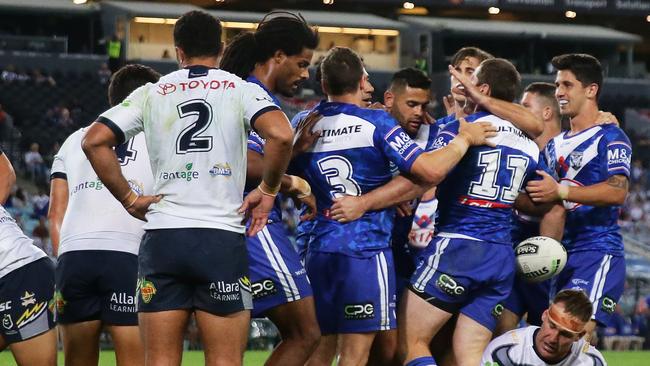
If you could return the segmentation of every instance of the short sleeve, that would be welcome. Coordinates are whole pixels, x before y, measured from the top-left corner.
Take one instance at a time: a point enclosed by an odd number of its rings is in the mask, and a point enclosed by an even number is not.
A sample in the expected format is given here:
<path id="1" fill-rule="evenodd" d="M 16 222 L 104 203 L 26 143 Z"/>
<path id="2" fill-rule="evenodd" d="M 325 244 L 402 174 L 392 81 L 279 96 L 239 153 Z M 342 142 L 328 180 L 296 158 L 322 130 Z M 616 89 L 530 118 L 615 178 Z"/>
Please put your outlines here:
<path id="1" fill-rule="evenodd" d="M 69 139 L 75 135 L 71 135 L 68 140 L 66 140 L 54 157 L 51 169 L 51 176 L 50 174 L 51 179 L 58 178 L 67 180 L 67 171 L 65 165 L 65 157 L 67 149 Z"/>
<path id="2" fill-rule="evenodd" d="M 256 152 L 261 155 L 264 155 L 264 141 L 256 132 L 252 131 L 250 131 L 247 141 L 247 145 L 248 149 Z"/>
<path id="3" fill-rule="evenodd" d="M 437 134 L 430 147 L 429 151 L 434 151 L 444 147 L 452 140 L 456 137 L 458 129 L 458 122 L 453 122 L 445 125 Z"/>
<path id="4" fill-rule="evenodd" d="M 608 176 L 619 175 L 623 175 L 629 178 L 630 176 L 630 168 L 632 153 L 631 143 L 628 137 L 618 128 L 614 128 L 611 132 L 607 130 L 600 147 L 603 154 L 605 149 L 607 158 L 606 164 L 607 174 Z"/>
<path id="5" fill-rule="evenodd" d="M 387 157 L 389 161 L 396 165 L 399 170 L 403 172 L 409 172 L 414 161 L 424 152 L 397 123 L 389 114 L 385 113 L 377 121 L 374 139 L 376 145 Z"/>
<path id="6" fill-rule="evenodd" d="M 258 117 L 267 112 L 274 110 L 280 110 L 279 106 L 275 104 L 271 96 L 258 85 L 247 81 L 246 83 L 242 84 L 244 89 L 242 95 L 242 103 L 244 110 L 244 117 L 247 127 L 254 128 L 254 123 Z"/>
<path id="7" fill-rule="evenodd" d="M 291 120 L 291 125 L 294 130 L 295 130 L 299 123 L 309 114 L 310 110 L 305 110 L 300 112 L 299 112 L 296 114 L 294 116 Z"/>
<path id="8" fill-rule="evenodd" d="M 117 138 L 117 145 L 121 144 L 130 139 L 137 134 L 143 131 L 143 122 L 144 124 L 143 112 L 147 97 L 147 93 L 150 83 L 139 88 L 134 91 L 121 103 L 113 107 L 99 116 L 97 122 L 101 123 L 110 128 Z"/>

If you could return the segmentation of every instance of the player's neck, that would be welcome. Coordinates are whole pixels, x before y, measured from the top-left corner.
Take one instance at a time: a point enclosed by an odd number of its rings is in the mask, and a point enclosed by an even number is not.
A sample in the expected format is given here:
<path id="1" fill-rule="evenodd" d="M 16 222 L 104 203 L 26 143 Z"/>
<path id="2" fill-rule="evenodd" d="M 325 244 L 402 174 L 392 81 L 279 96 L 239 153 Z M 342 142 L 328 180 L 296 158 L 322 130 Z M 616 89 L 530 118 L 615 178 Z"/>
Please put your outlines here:
<path id="1" fill-rule="evenodd" d="M 361 93 L 356 93 L 352 94 L 349 93 L 345 94 L 336 96 L 328 95 L 328 102 L 344 103 L 358 105 L 356 106 L 361 105 L 362 101 L 363 101 L 363 97 Z"/>
<path id="2" fill-rule="evenodd" d="M 263 64 L 257 64 L 251 73 L 251 75 L 258 79 L 271 93 L 276 93 L 275 88 L 276 81 L 276 77 L 272 67 L 270 67 L 268 62 Z"/>
<path id="3" fill-rule="evenodd" d="M 598 114 L 598 109 L 597 105 L 589 105 L 591 106 L 586 106 L 575 116 L 570 119 L 570 131 L 572 135 L 583 131 L 595 125 L 597 120 Z"/>
<path id="4" fill-rule="evenodd" d="M 555 126 L 559 126 L 559 123 L 554 120 L 552 121 L 544 121 L 545 125 L 543 133 L 538 137 L 534 140 L 540 149 L 543 150 L 550 140 L 561 133 L 561 129 L 554 127 Z"/>
<path id="5" fill-rule="evenodd" d="M 191 57 L 193 58 L 188 58 L 180 62 L 181 69 L 192 66 L 204 66 L 210 68 L 218 68 L 218 57 Z"/>

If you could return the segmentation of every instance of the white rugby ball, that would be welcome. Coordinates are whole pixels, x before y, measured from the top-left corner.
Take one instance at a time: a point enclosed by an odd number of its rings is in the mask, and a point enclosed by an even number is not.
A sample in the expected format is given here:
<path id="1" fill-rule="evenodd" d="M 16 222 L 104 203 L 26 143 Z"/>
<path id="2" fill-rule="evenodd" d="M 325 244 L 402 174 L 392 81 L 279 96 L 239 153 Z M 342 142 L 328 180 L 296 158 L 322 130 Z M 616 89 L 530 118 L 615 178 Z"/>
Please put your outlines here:
<path id="1" fill-rule="evenodd" d="M 554 239 L 543 236 L 535 236 L 527 239 L 518 244 L 515 249 L 515 255 L 518 274 L 527 281 L 532 282 L 540 282 L 549 279 L 562 271 L 567 261 L 567 252 L 561 243 Z"/>

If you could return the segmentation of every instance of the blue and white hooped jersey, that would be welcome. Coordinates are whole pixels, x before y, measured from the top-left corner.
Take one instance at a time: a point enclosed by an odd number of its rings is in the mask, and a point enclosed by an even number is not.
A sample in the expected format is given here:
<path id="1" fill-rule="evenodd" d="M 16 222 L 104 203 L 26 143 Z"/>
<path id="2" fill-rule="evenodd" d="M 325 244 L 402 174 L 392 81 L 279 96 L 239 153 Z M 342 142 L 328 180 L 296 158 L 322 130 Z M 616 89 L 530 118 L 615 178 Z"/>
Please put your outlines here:
<path id="1" fill-rule="evenodd" d="M 605 181 L 610 177 L 616 175 L 622 175 L 629 178 L 632 152 L 630 140 L 620 128 L 610 124 L 594 126 L 571 136 L 566 132 L 557 136 L 549 142 L 545 150 L 545 154 L 549 165 L 558 175 L 561 184 L 571 186 L 589 186 Z M 619 215 L 620 206 L 597 207 L 583 205 L 565 201 L 567 212 L 563 242 L 568 251 L 597 250 L 616 255 L 623 255 L 623 245 L 617 222 Z"/>
<path id="2" fill-rule="evenodd" d="M 390 234 L 393 226 L 394 210 L 390 209 L 368 212 L 358 220 L 343 224 L 329 218 L 329 211 L 334 198 L 346 195 L 359 196 L 387 183 L 392 177 L 391 162 L 401 171 L 408 172 L 422 150 L 386 111 L 365 109 L 352 104 L 329 102 L 322 102 L 315 109 L 323 116 L 312 129 L 322 131 L 318 140 L 309 150 L 295 159 L 294 168 L 299 169 L 310 184 L 317 201 L 319 212 L 312 232 L 313 238 L 309 245 L 309 250 L 363 256 L 373 255 L 377 250 L 389 247 Z"/>
<path id="3" fill-rule="evenodd" d="M 453 235 L 511 246 L 510 230 L 503 230 L 510 226 L 513 202 L 526 182 L 535 176 L 535 169 L 545 169 L 537 145 L 510 122 L 484 112 L 478 112 L 464 118 L 470 123 L 478 120 L 492 123 L 498 129 L 497 136 L 490 139 L 497 147 L 482 146 L 470 148 L 465 156 L 437 188 L 439 219 L 437 230 L 441 236 Z M 434 144 L 435 149 L 445 146 L 458 134 L 459 122 L 455 121 L 446 125 L 440 132 Z"/>
<path id="4" fill-rule="evenodd" d="M 263 156 L 264 156 L 264 150 L 265 140 L 254 131 L 251 130 L 248 137 L 247 144 L 247 149 L 254 151 Z M 277 195 L 274 206 L 272 210 L 269 214 L 268 220 L 272 222 L 282 222 L 281 195 Z M 259 85 L 268 95 L 275 104 L 280 108 L 280 102 L 278 98 L 269 91 L 263 83 L 253 76 L 249 76 L 246 81 Z M 250 192 L 244 192 L 244 198 L 248 193 Z"/>

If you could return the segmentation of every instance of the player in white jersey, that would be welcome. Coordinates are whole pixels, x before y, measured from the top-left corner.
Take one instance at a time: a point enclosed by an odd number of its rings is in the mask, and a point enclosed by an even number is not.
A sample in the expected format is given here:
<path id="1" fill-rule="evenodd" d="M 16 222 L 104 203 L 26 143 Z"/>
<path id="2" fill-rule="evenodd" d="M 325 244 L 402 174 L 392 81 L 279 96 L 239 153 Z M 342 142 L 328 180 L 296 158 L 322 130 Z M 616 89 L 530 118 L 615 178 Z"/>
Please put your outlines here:
<path id="1" fill-rule="evenodd" d="M 206 365 L 241 364 L 247 336 L 252 302 L 242 213 L 252 210 L 253 217 L 248 235 L 254 235 L 265 225 L 290 157 L 293 137 L 289 122 L 264 90 L 216 67 L 222 50 L 220 22 L 203 11 L 193 11 L 183 15 L 174 25 L 176 53 L 182 69 L 163 76 L 158 83 L 145 85 L 134 92 L 122 103 L 103 113 L 85 135 L 82 146 L 99 178 L 132 215 L 147 220 L 138 258 L 139 293 L 138 300 L 139 324 L 144 344 L 146 365 L 180 365 L 183 336 L 190 314 L 195 313 L 205 349 Z M 154 177 L 154 196 L 137 196 L 121 173 L 113 147 L 144 130 Z M 266 140 L 263 182 L 243 200 L 246 166 L 247 134 L 252 127 Z"/>
<path id="2" fill-rule="evenodd" d="M 480 366 L 607 366 L 606 362 L 601 354 L 583 338 L 587 324 L 590 320 L 592 312 L 592 304 L 583 291 L 577 290 L 561 290 L 554 298 L 550 306 L 543 312 L 541 327 L 531 326 L 510 331 L 492 340 L 484 352 Z"/>
<path id="3" fill-rule="evenodd" d="M 5 153 L 0 149 L 0 204 L 4 204 L 8 198 L 16 181 L 16 177 L 15 172 L 11 163 Z"/>
<path id="4" fill-rule="evenodd" d="M 143 222 L 129 215 L 98 178 L 81 148 L 81 141 L 87 128 L 82 128 L 68 137 L 54 158 L 51 177 L 51 196 L 49 216 L 54 253 L 58 255 L 56 274 L 56 290 L 57 319 L 62 329 L 66 365 L 82 365 L 97 364 L 99 355 L 99 337 L 103 326 L 107 326 L 115 347 L 116 358 L 119 365 L 140 365 L 143 361 L 142 345 L 137 326 L 137 314 L 135 300 L 137 276 L 137 256 L 141 238 L 144 233 Z M 152 194 L 153 179 L 144 137 L 141 133 L 116 148 L 122 172 L 129 181 L 130 187 L 140 194 Z M 147 83 L 156 83 L 161 75 L 149 67 L 138 65 L 127 65 L 112 75 L 108 90 L 110 106 L 118 104 L 135 89 Z"/>

